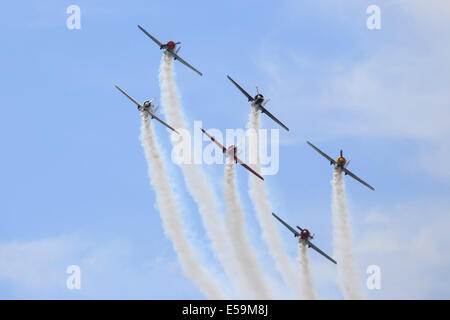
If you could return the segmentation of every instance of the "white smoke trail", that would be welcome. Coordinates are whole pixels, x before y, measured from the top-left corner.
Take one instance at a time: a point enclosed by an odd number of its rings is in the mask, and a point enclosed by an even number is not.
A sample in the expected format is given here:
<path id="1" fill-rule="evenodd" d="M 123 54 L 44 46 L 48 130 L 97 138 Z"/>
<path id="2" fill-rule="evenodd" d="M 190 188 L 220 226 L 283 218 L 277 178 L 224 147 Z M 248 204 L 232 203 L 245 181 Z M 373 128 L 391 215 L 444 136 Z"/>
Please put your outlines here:
<path id="1" fill-rule="evenodd" d="M 278 233 L 272 214 L 271 204 L 268 200 L 268 193 L 265 184 L 260 179 L 253 175 L 249 175 L 249 182 L 250 188 L 249 193 L 255 207 L 258 218 L 263 233 L 262 234 L 268 246 L 269 250 L 275 261 L 276 265 L 284 280 L 298 296 L 303 296 L 303 292 L 301 289 L 303 281 L 313 281 L 310 279 L 304 279 L 299 277 L 284 249 L 281 237 Z M 250 142 L 257 144 L 250 150 L 256 153 L 256 162 L 253 166 L 257 172 L 261 172 L 261 168 L 259 156 L 259 141 L 260 113 L 256 108 L 252 106 L 248 126 L 255 138 Z M 308 295 L 305 299 L 310 299 Z"/>
<path id="2" fill-rule="evenodd" d="M 299 256 L 298 261 L 301 267 L 302 279 L 301 286 L 303 297 L 308 300 L 313 300 L 318 299 L 318 297 L 313 283 L 308 254 L 307 251 L 307 245 L 300 241 L 298 245 L 299 247 Z"/>
<path id="3" fill-rule="evenodd" d="M 333 172 L 333 179 L 331 182 L 333 191 L 332 206 L 333 235 L 335 256 L 338 263 L 337 265 L 338 277 L 345 299 L 365 299 L 359 282 L 357 270 L 354 259 L 353 248 L 353 241 L 351 233 L 348 210 L 346 202 L 345 185 L 341 170 L 335 168 Z"/>
<path id="4" fill-rule="evenodd" d="M 257 258 L 249 241 L 245 228 L 245 221 L 241 207 L 235 179 L 234 160 L 234 150 L 230 149 L 226 153 L 225 175 L 224 192 L 224 196 L 227 208 L 226 219 L 227 229 L 229 233 L 239 261 L 247 276 L 248 285 L 252 288 L 253 297 L 256 299 L 273 299 L 272 295 L 266 284 L 266 280 L 263 275 L 259 266 Z"/>
<path id="5" fill-rule="evenodd" d="M 141 131 L 141 142 L 149 168 L 148 172 L 151 183 L 156 192 L 156 198 L 163 224 L 165 232 L 171 240 L 182 266 L 184 272 L 200 289 L 209 299 L 224 299 L 225 297 L 213 279 L 211 275 L 200 263 L 185 234 L 178 206 L 174 195 L 173 190 L 165 170 L 164 161 L 159 150 L 155 135 L 149 119 L 143 117 Z"/>
<path id="6" fill-rule="evenodd" d="M 185 164 L 181 163 L 180 165 L 189 192 L 198 206 L 207 233 L 212 242 L 213 249 L 220 261 L 227 275 L 233 282 L 240 295 L 248 295 L 252 289 L 245 286 L 247 276 L 240 267 L 239 263 L 231 243 L 230 237 L 225 231 L 222 217 L 219 213 L 217 204 L 218 200 L 203 171 L 197 166 L 193 164 Z M 169 123 L 176 128 L 187 128 L 181 109 L 181 105 L 175 83 L 175 77 L 172 58 L 165 53 L 161 60 L 159 79 L 160 85 L 163 110 Z M 173 146 L 176 142 L 172 140 Z"/>

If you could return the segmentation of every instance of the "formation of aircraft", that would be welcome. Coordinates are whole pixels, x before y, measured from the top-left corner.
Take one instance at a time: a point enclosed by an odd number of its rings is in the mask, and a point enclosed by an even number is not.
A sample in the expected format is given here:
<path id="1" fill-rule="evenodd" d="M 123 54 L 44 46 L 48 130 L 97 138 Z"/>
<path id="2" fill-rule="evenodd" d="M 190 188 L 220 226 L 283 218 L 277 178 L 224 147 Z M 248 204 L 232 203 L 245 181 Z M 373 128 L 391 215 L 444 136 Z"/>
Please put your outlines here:
<path id="1" fill-rule="evenodd" d="M 164 44 L 162 43 L 148 32 L 142 27 L 138 24 L 138 28 L 143 32 L 159 46 L 161 50 L 163 50 L 167 53 L 171 55 L 174 59 L 179 61 L 185 65 L 190 68 L 201 76 L 203 75 L 203 74 L 179 56 L 178 53 L 181 47 L 176 48 L 178 47 L 176 46 L 182 43 L 180 42 L 168 41 L 168 42 Z"/>
<path id="2" fill-rule="evenodd" d="M 265 98 L 259 91 L 258 87 L 256 87 L 256 95 L 253 97 L 228 75 L 227 77 L 247 98 L 253 107 L 265 114 L 287 131 L 289 131 L 289 128 L 268 111 L 265 106 L 271 100 Z M 304 244 L 313 249 L 326 258 L 337 265 L 337 262 L 316 246 L 311 241 L 314 237 L 308 229 L 297 227 L 298 231 L 289 225 L 274 213 L 271 213 L 275 218 L 294 234 L 294 237 L 299 237 L 299 243 Z M 178 53 L 181 47 L 177 47 L 181 42 L 168 41 L 167 43 L 163 44 L 138 24 L 138 28 L 157 44 L 164 53 L 170 55 L 175 60 L 179 61 L 197 73 L 202 77 L 203 74 L 180 57 Z M 153 102 L 154 99 L 148 100 L 141 104 L 133 98 L 126 92 L 116 85 L 115 87 L 131 101 L 136 104 L 143 117 L 149 117 L 158 121 L 171 130 L 179 134 L 178 131 L 158 117 L 156 113 L 158 109 Z M 349 162 L 343 155 L 343 150 L 340 151 L 340 156 L 335 160 L 308 141 L 307 142 L 309 145 L 324 157 L 333 165 L 342 172 L 350 176 L 374 191 L 374 188 L 347 169 Z M 201 127 L 202 132 L 207 136 L 221 149 L 223 153 L 232 152 L 235 163 L 238 163 L 260 179 L 265 180 L 262 176 L 248 165 L 238 158 L 237 154 L 238 150 L 237 146 L 232 145 L 227 148 L 220 143 L 212 136 Z"/>
<path id="3" fill-rule="evenodd" d="M 116 85 L 115 86 L 116 88 L 133 102 L 137 105 L 138 110 L 141 111 L 142 115 L 145 117 L 150 117 L 151 119 L 155 119 L 171 130 L 178 134 L 180 133 L 171 126 L 162 120 L 155 114 L 157 111 L 159 107 L 155 108 L 153 102 L 154 98 L 151 98 L 153 99 L 145 101 L 142 105 L 138 102 L 122 89 Z"/>
<path id="4" fill-rule="evenodd" d="M 245 168 L 262 180 L 264 180 L 264 178 L 258 173 L 241 160 L 237 157 L 237 146 L 233 145 L 229 146 L 228 149 L 220 143 L 212 136 L 208 133 L 202 128 L 201 127 L 202 132 L 207 136 L 218 146 L 222 149 L 223 153 L 225 153 L 228 151 L 233 152 L 235 162 L 240 164 Z"/>
<path id="5" fill-rule="evenodd" d="M 316 246 L 309 240 L 314 239 L 314 235 L 311 235 L 310 231 L 307 229 L 303 229 L 298 226 L 295 226 L 301 231 L 299 232 L 289 225 L 274 213 L 271 214 L 279 221 L 294 234 L 294 237 L 298 237 L 299 239 L 299 243 L 302 243 L 313 249 L 329 260 L 335 264 L 337 264 L 337 262 Z"/>
<path id="6" fill-rule="evenodd" d="M 367 183 L 347 169 L 347 167 L 350 161 L 347 161 L 345 157 L 343 157 L 343 152 L 341 148 L 340 152 L 340 156 L 335 160 L 333 159 L 318 148 L 308 141 L 307 142 L 308 146 L 309 145 L 324 157 L 330 161 L 330 165 L 334 165 L 340 170 L 344 172 L 345 174 L 350 176 L 372 190 L 375 190 L 372 186 Z"/>
<path id="7" fill-rule="evenodd" d="M 248 93 L 236 82 L 228 75 L 227 74 L 227 78 L 247 97 L 249 102 L 252 102 L 252 106 L 256 107 L 255 108 L 268 116 L 286 130 L 289 131 L 289 128 L 285 125 L 273 115 L 265 108 L 265 105 L 271 100 L 269 99 L 265 99 L 263 95 L 259 93 L 259 90 L 257 86 L 256 88 L 257 94 L 253 97 Z"/>

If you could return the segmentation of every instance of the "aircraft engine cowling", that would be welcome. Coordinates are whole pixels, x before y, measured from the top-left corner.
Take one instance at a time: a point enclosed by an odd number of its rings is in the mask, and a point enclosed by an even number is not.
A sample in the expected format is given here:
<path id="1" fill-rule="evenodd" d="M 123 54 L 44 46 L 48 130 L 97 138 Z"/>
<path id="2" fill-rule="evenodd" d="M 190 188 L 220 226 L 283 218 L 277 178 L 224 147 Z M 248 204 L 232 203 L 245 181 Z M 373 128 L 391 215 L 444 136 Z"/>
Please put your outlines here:
<path id="1" fill-rule="evenodd" d="M 336 162 L 339 166 L 344 167 L 346 163 L 346 159 L 342 156 L 340 156 L 337 160 Z"/>
<path id="2" fill-rule="evenodd" d="M 166 47 L 168 50 L 173 51 L 175 49 L 176 45 L 173 41 L 169 41 L 168 43 L 167 41 Z"/>

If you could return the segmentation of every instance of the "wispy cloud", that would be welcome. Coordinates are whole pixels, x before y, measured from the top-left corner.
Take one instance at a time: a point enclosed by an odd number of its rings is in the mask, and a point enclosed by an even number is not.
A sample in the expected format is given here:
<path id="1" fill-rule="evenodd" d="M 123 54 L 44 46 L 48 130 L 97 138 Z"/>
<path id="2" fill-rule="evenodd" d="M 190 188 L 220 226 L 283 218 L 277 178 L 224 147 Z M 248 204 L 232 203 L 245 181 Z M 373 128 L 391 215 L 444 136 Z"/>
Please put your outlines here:
<path id="1" fill-rule="evenodd" d="M 378 216 L 375 222 L 371 217 L 358 226 L 364 230 L 357 242 L 357 254 L 363 267 L 373 264 L 380 266 L 381 270 L 381 290 L 368 291 L 369 297 L 374 298 L 412 299 L 443 298 L 450 298 L 450 291 L 446 285 L 450 279 L 448 272 L 450 265 L 450 255 L 447 249 L 450 245 L 450 240 L 447 235 L 448 227 L 450 223 L 449 204 L 435 199 L 429 199 L 400 204 L 394 208 L 372 209 L 368 217 Z M 363 214 L 368 212 L 362 209 Z"/>
<path id="2" fill-rule="evenodd" d="M 316 45 L 294 50 L 289 43 L 284 45 L 272 35 L 267 35 L 267 41 L 261 45 L 258 64 L 272 83 L 271 89 L 275 102 L 283 106 L 279 116 L 298 114 L 292 135 L 281 141 L 285 144 L 292 144 L 304 140 L 305 133 L 319 137 L 366 137 L 400 142 L 407 140 L 416 143 L 420 150 L 415 156 L 414 163 L 435 178 L 450 182 L 450 166 L 445 162 L 450 156 L 450 127 L 447 122 L 450 117 L 449 101 L 450 67 L 447 60 L 450 55 L 450 45 L 448 41 L 450 30 L 445 13 L 450 11 L 449 2 L 436 0 L 430 5 L 421 1 L 401 1 L 396 3 L 384 2 L 380 4 L 382 15 L 382 31 L 371 31 L 364 29 L 364 12 L 354 11 L 364 8 L 359 4 L 346 4 L 346 8 L 362 21 L 358 26 L 352 21 L 342 23 L 347 25 L 345 36 L 348 42 L 349 54 L 312 56 L 310 50 L 320 50 L 320 38 Z M 330 18 L 328 27 L 333 28 L 340 21 L 342 12 Z M 308 8 L 322 12 L 323 6 Z M 359 43 L 359 50 L 355 50 L 354 43 Z M 401 21 L 411 21 L 407 25 Z"/>
<path id="3" fill-rule="evenodd" d="M 125 239 L 106 240 L 100 240 L 86 234 L 74 234 L 56 236 L 28 241 L 19 241 L 0 243 L 0 283 L 2 288 L 8 287 L 12 290 L 0 290 L 0 299 L 77 299 L 158 298 L 193 297 L 197 292 L 185 287 L 190 282 L 181 275 L 180 267 L 168 244 L 166 251 L 162 246 L 157 256 L 145 251 L 139 250 L 137 243 L 131 243 Z M 69 265 L 78 265 L 81 269 L 81 290 L 68 290 L 66 284 L 68 275 L 66 271 Z"/>

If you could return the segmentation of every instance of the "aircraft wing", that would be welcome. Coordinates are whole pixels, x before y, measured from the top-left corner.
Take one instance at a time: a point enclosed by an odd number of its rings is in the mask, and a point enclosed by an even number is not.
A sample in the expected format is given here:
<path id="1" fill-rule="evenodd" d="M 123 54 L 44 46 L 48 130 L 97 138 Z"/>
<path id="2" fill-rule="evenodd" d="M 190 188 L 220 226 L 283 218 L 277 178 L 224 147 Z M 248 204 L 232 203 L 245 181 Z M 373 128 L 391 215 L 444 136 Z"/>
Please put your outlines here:
<path id="1" fill-rule="evenodd" d="M 273 213 L 271 214 L 278 220 L 286 227 L 292 232 L 294 233 L 295 237 L 301 236 L 300 235 L 300 233 L 290 226 L 275 214 Z"/>
<path id="2" fill-rule="evenodd" d="M 308 246 L 312 248 L 319 253 L 331 261 L 335 264 L 337 264 L 337 262 L 321 250 L 317 247 L 310 241 L 308 240 L 304 240 L 307 242 Z"/>
<path id="3" fill-rule="evenodd" d="M 138 24 L 138 28 L 143 32 L 157 44 L 160 48 L 161 50 L 163 46 L 163 44 L 149 33 L 143 28 L 139 25 Z"/>
<path id="4" fill-rule="evenodd" d="M 311 143 L 308 140 L 307 143 L 319 153 L 330 161 L 331 163 L 336 165 L 336 161 L 326 154 L 319 149 Z"/>
<path id="5" fill-rule="evenodd" d="M 236 162 L 240 164 L 245 168 L 251 172 L 262 180 L 264 180 L 264 178 L 258 173 L 253 169 L 241 160 L 236 156 L 235 157 Z"/>
<path id="6" fill-rule="evenodd" d="M 126 96 L 139 107 L 142 107 L 142 105 L 133 98 L 123 90 L 119 87 L 116 84 L 115 86 L 116 88 Z"/>
<path id="7" fill-rule="evenodd" d="M 175 132 L 175 133 L 179 134 L 179 132 L 165 122 L 153 113 L 149 112 L 148 112 L 150 116 L 158 121 L 164 125 L 168 128 Z"/>
<path id="8" fill-rule="evenodd" d="M 266 114 L 273 120 L 281 126 L 286 130 L 289 131 L 289 128 L 286 126 L 274 116 L 266 109 L 264 108 L 266 107 L 260 106 L 259 107 L 261 110 L 261 112 Z"/>
<path id="9" fill-rule="evenodd" d="M 174 57 L 174 59 L 178 60 L 185 65 L 190 68 L 201 76 L 203 75 L 202 73 L 195 68 L 180 57 L 174 52 L 169 50 L 165 50 Z"/>
<path id="10" fill-rule="evenodd" d="M 248 101 L 252 101 L 255 99 L 249 94 L 238 84 L 228 75 L 227 74 L 227 78 L 242 92 L 248 99 Z"/>
<path id="11" fill-rule="evenodd" d="M 221 144 L 213 137 L 209 134 L 202 128 L 201 127 L 202 132 L 206 135 L 217 145 L 222 149 L 223 153 L 225 153 L 227 149 L 226 148 L 226 147 Z"/>
<path id="12" fill-rule="evenodd" d="M 346 168 L 342 168 L 343 171 L 350 176 L 361 183 L 366 186 L 372 190 L 376 190 L 373 187 L 358 177 L 350 171 L 347 169 Z"/>

